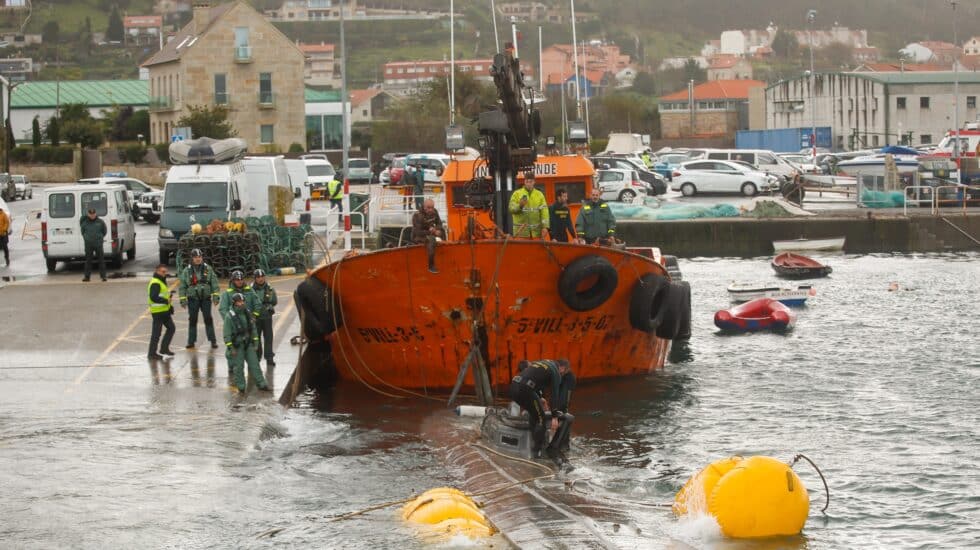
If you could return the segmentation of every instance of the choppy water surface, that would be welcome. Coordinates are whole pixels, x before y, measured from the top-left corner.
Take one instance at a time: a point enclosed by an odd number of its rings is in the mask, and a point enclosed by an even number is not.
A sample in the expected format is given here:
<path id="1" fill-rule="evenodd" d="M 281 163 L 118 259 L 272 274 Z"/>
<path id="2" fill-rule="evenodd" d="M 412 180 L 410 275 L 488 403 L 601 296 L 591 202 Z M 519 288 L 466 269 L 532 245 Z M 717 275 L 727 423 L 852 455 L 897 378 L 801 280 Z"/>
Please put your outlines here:
<path id="1" fill-rule="evenodd" d="M 577 471 L 607 499 L 651 504 L 668 502 L 690 474 L 722 456 L 764 454 L 787 460 L 802 451 L 820 465 L 831 487 L 831 504 L 826 516 L 819 513 L 823 497 L 819 480 L 805 464 L 796 467 L 814 500 L 803 537 L 774 541 L 724 542 L 708 522 L 679 523 L 665 510 L 623 503 L 653 546 L 677 548 L 980 548 L 980 442 L 978 436 L 980 357 L 977 353 L 978 255 L 827 257 L 835 271 L 830 278 L 813 281 L 818 291 L 790 334 L 719 335 L 712 324 L 712 312 L 729 304 L 725 286 L 732 281 L 774 280 L 767 260 L 712 259 L 681 261 L 693 289 L 694 337 L 665 370 L 644 378 L 585 385 L 575 394 Z M 465 485 L 462 466 L 451 461 L 456 438 L 466 437 L 472 429 L 434 403 L 396 402 L 355 387 L 282 414 L 275 405 L 258 403 L 236 410 L 200 402 L 199 395 L 216 389 L 160 386 L 102 403 L 81 404 L 73 415 L 52 417 L 43 404 L 28 400 L 0 405 L 0 483 L 5 489 L 0 504 L 0 538 L 16 547 L 273 547 L 381 548 L 468 545 L 467 541 L 420 539 L 390 508 L 337 522 L 331 516 L 402 498 L 442 484 Z"/>

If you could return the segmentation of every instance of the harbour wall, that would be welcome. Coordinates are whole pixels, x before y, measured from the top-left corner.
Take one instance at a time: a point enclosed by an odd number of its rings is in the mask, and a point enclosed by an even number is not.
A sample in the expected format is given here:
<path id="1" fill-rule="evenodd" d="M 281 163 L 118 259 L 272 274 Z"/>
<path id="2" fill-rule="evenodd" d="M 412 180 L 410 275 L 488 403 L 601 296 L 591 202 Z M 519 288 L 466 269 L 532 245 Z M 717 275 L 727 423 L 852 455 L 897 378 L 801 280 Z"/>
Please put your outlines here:
<path id="1" fill-rule="evenodd" d="M 845 253 L 869 253 L 946 252 L 980 250 L 980 244 L 963 234 L 965 232 L 980 242 L 980 213 L 950 213 L 939 216 L 927 215 L 883 215 L 872 211 L 862 210 L 847 216 L 760 219 L 748 218 L 728 218 L 669 221 L 622 221 L 617 224 L 617 235 L 631 246 L 658 246 L 664 253 L 684 257 L 708 256 L 751 257 L 773 254 L 772 240 L 813 239 L 846 236 Z"/>

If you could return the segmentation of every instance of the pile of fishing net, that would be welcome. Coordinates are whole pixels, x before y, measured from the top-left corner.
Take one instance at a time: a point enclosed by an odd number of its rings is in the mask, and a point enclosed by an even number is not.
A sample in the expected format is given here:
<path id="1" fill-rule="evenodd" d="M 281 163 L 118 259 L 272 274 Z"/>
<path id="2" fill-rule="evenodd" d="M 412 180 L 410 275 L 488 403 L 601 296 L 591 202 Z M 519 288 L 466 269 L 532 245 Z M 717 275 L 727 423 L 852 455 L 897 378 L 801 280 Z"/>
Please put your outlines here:
<path id="1" fill-rule="evenodd" d="M 868 208 L 900 208 L 904 206 L 905 202 L 905 195 L 903 191 L 879 191 L 864 189 L 861 195 L 861 203 Z"/>
<path id="2" fill-rule="evenodd" d="M 260 218 L 250 217 L 244 220 L 232 219 L 233 224 L 243 223 L 247 230 L 243 233 L 188 233 L 182 236 L 178 244 L 177 263 L 182 266 L 189 261 L 190 251 L 196 248 L 201 250 L 205 259 L 213 268 L 217 276 L 226 277 L 237 268 L 249 274 L 258 268 L 274 274 L 278 269 L 289 267 L 301 270 L 311 267 L 314 244 L 314 237 L 311 227 L 305 224 L 297 226 L 279 226 L 271 216 L 264 216 Z"/>
<path id="3" fill-rule="evenodd" d="M 736 217 L 740 215 L 739 211 L 736 207 L 726 204 L 718 204 L 711 206 L 687 204 L 662 203 L 654 207 L 645 204 L 640 205 L 612 202 L 608 203 L 617 220 L 657 220 L 661 221 L 703 218 L 713 218 Z"/>

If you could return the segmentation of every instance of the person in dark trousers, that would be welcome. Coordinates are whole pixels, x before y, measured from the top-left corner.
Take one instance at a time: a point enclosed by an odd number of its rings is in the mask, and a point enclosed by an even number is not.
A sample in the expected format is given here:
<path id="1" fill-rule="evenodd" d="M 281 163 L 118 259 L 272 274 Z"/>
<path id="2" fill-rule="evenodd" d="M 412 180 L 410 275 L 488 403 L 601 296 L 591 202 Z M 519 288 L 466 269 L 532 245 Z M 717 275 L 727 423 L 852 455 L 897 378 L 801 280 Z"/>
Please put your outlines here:
<path id="1" fill-rule="evenodd" d="M 425 199 L 422 208 L 412 216 L 412 242 L 418 244 L 425 244 L 428 258 L 428 270 L 435 275 L 438 271 L 435 266 L 435 251 L 437 238 L 444 238 L 443 224 L 433 199 Z"/>
<path id="2" fill-rule="evenodd" d="M 260 390 L 268 392 L 269 388 L 260 368 L 256 349 L 259 339 L 252 314 L 246 306 L 246 297 L 241 293 L 235 292 L 230 299 L 231 307 L 224 318 L 223 333 L 226 346 L 226 357 L 233 376 L 233 381 L 239 392 L 244 393 L 246 389 L 246 380 L 244 372 L 245 364 L 247 363 L 249 375 Z"/>
<path id="3" fill-rule="evenodd" d="M 509 395 L 521 408 L 528 411 L 530 428 L 533 440 L 533 456 L 538 457 L 542 449 L 547 429 L 545 422 L 549 420 L 554 434 L 545 451 L 547 456 L 559 464 L 568 461 L 564 455 L 569 447 L 571 425 L 574 419 L 568 412 L 571 394 L 575 387 L 576 381 L 567 359 L 552 360 L 522 361 L 518 366 L 520 373 L 512 380 Z M 550 407 L 544 395 L 548 390 L 554 406 Z"/>
<path id="4" fill-rule="evenodd" d="M 0 208 L 0 249 L 2 249 L 4 254 L 5 264 L 9 267 L 10 263 L 9 250 L 8 245 L 11 221 L 10 217 L 4 209 Z"/>
<path id="5" fill-rule="evenodd" d="M 102 282 L 107 280 L 103 247 L 103 242 L 107 232 L 107 228 L 105 222 L 97 216 L 95 208 L 89 208 L 86 216 L 82 217 L 80 221 L 81 234 L 84 241 L 85 261 L 83 281 L 89 282 L 94 259 L 98 261 L 99 268 Z"/>
<path id="6" fill-rule="evenodd" d="M 344 224 L 343 211 L 343 198 L 344 188 L 341 181 L 336 178 L 336 176 L 332 176 L 331 180 L 327 184 L 327 192 L 331 208 L 337 207 L 340 225 L 342 229 Z"/>
<path id="7" fill-rule="evenodd" d="M 556 193 L 556 200 L 553 204 L 549 206 L 549 213 L 550 217 L 549 232 L 552 240 L 563 242 L 575 241 L 576 237 L 574 226 L 568 204 L 568 190 L 558 190 Z"/>
<path id="8" fill-rule="evenodd" d="M 254 318 L 255 307 L 254 296 L 249 285 L 245 283 L 244 274 L 242 270 L 237 269 L 231 272 L 229 280 L 229 284 L 224 293 L 220 295 L 218 310 L 223 320 L 225 318 L 232 307 L 232 298 L 235 293 L 241 293 L 245 298 L 247 308 Z"/>
<path id="9" fill-rule="evenodd" d="M 173 357 L 174 353 L 170 349 L 170 344 L 175 330 L 175 326 L 172 317 L 174 311 L 171 302 L 171 294 L 166 282 L 169 267 L 165 264 L 158 264 L 147 288 L 148 294 L 148 303 L 152 318 L 152 326 L 147 359 L 156 360 Z M 166 329 L 160 342 L 161 331 Z M 158 353 L 158 343 L 160 344 Z"/>
<path id="10" fill-rule="evenodd" d="M 414 179 L 414 186 L 413 193 L 415 200 L 416 209 L 420 211 L 424 209 L 424 194 L 425 190 L 424 185 L 425 180 L 424 169 L 422 163 L 415 164 Z"/>
<path id="11" fill-rule="evenodd" d="M 276 292 L 267 281 L 263 270 L 259 269 L 254 271 L 254 278 L 252 287 L 255 309 L 253 313 L 255 317 L 256 326 L 260 336 L 257 353 L 261 358 L 264 350 L 264 358 L 268 367 L 275 367 L 274 355 L 273 315 L 278 301 Z"/>
<path id="12" fill-rule="evenodd" d="M 211 266 L 204 262 L 203 255 L 200 249 L 195 248 L 190 252 L 191 262 L 179 271 L 179 299 L 181 307 L 188 309 L 189 320 L 187 345 L 185 349 L 192 349 L 196 346 L 198 312 L 202 315 L 206 334 L 212 349 L 216 349 L 217 345 L 212 313 L 212 305 L 217 305 L 219 300 L 219 287 L 217 278 Z"/>

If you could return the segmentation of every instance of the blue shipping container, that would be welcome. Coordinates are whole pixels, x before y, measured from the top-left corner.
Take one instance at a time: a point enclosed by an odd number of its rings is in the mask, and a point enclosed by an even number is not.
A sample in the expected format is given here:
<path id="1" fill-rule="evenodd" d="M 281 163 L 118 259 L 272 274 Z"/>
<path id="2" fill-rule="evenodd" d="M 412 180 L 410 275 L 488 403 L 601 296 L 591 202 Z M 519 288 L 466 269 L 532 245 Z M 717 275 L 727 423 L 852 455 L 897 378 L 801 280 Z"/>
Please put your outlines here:
<path id="1" fill-rule="evenodd" d="M 776 152 L 798 152 L 802 149 L 811 147 L 810 138 L 813 128 L 808 127 L 804 128 L 797 128 L 762 130 L 745 130 L 736 132 L 736 148 L 743 149 L 764 149 Z M 830 127 L 817 127 L 817 148 L 832 150 L 832 135 Z"/>

